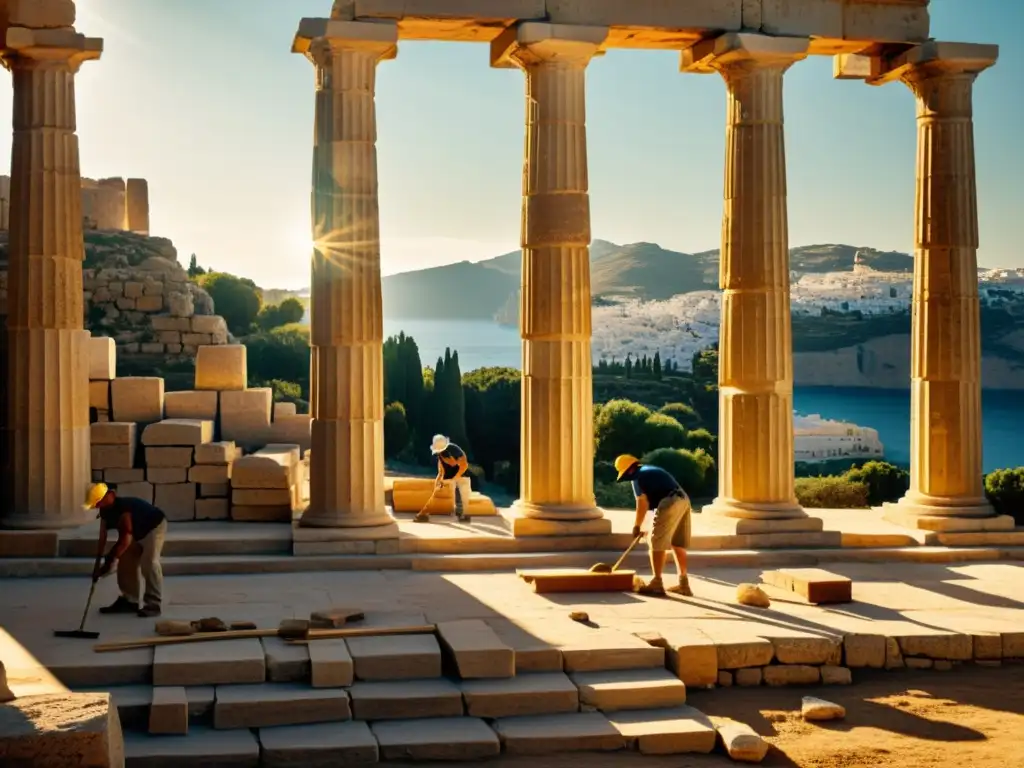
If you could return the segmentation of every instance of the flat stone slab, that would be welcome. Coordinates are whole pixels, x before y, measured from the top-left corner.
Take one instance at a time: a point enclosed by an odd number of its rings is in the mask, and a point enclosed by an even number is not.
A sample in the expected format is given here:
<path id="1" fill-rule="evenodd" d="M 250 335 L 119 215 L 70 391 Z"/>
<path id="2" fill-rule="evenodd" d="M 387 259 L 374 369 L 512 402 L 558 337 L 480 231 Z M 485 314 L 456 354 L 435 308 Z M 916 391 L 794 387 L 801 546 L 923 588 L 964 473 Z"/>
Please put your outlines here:
<path id="1" fill-rule="evenodd" d="M 311 681 L 314 688 L 321 688 L 342 687 L 351 685 L 354 678 L 354 663 L 344 639 L 323 639 L 308 643 L 308 653 L 311 665 Z"/>
<path id="2" fill-rule="evenodd" d="M 512 678 L 515 674 L 515 654 L 512 648 L 503 642 L 487 623 L 478 619 L 442 622 L 437 624 L 437 631 L 441 641 L 453 656 L 459 675 L 463 679 L 490 678 Z"/>
<path id="3" fill-rule="evenodd" d="M 577 685 L 581 704 L 591 706 L 605 712 L 622 710 L 651 709 L 681 705 L 686 703 L 686 686 L 677 676 L 665 669 L 638 669 L 572 673 L 569 678 Z"/>
<path id="4" fill-rule="evenodd" d="M 507 717 L 575 712 L 579 710 L 579 690 L 563 672 L 522 674 L 510 679 L 476 680 L 464 681 L 461 685 L 468 715 L 493 719 Z"/>
<path id="5" fill-rule="evenodd" d="M 77 765 L 99 768 L 121 768 L 124 758 L 121 726 L 116 707 L 108 693 L 76 693 L 66 692 L 21 697 L 0 706 L 0 766 L 30 766 L 34 768 L 64 768 Z"/>
<path id="6" fill-rule="evenodd" d="M 149 715 L 148 732 L 152 734 L 171 735 L 187 735 L 189 725 L 189 706 L 186 689 L 180 686 L 167 686 L 153 688 Z"/>
<path id="7" fill-rule="evenodd" d="M 378 744 L 367 723 L 356 721 L 264 728 L 259 730 L 259 739 L 262 750 L 261 768 L 336 768 L 340 766 L 378 763 L 379 757 Z"/>
<path id="8" fill-rule="evenodd" d="M 506 718 L 499 719 L 494 722 L 494 727 L 506 752 L 510 754 L 527 754 L 531 755 L 577 751 L 614 751 L 624 747 L 625 739 L 604 714 L 596 712 L 561 714 Z"/>
<path id="9" fill-rule="evenodd" d="M 466 717 L 454 717 L 423 720 L 406 720 L 372 723 L 372 731 L 379 744 L 381 758 L 385 760 L 404 760 L 463 761 L 481 760 L 496 756 L 500 753 L 500 742 L 494 731 L 478 718 Z"/>
<path id="10" fill-rule="evenodd" d="M 258 768 L 260 759 L 260 745 L 250 730 L 217 731 L 203 728 L 193 728 L 187 737 L 156 737 L 134 732 L 125 732 L 124 740 L 127 765 L 133 768 Z"/>
<path id="11" fill-rule="evenodd" d="M 267 637 L 258 639 L 263 648 L 266 660 L 266 679 L 273 682 L 290 682 L 309 681 L 311 672 L 311 661 L 309 647 L 314 645 L 290 644 L 278 637 Z"/>
<path id="12" fill-rule="evenodd" d="M 446 679 L 378 682 L 356 682 L 349 689 L 355 719 L 367 721 L 393 719 L 432 718 L 463 715 L 463 696 L 458 686 Z"/>
<path id="13" fill-rule="evenodd" d="M 761 574 L 762 581 L 766 584 L 785 591 L 795 593 L 811 604 L 828 604 L 852 602 L 852 580 L 819 568 L 794 568 L 767 571 Z"/>
<path id="14" fill-rule="evenodd" d="M 440 677 L 441 673 L 441 651 L 437 639 L 432 635 L 400 635 L 393 636 L 351 638 L 347 640 L 348 649 L 354 663 L 355 676 L 360 680 L 403 680 Z"/>
<path id="15" fill-rule="evenodd" d="M 153 680 L 154 685 L 217 685 L 255 683 L 263 683 L 266 676 L 266 662 L 263 647 L 258 639 L 229 640 L 159 646 L 154 649 Z"/>
<path id="16" fill-rule="evenodd" d="M 664 709 L 650 710 L 620 711 L 609 715 L 608 719 L 623 737 L 630 748 L 637 747 L 641 753 L 652 755 L 677 754 L 690 752 L 709 753 L 714 749 L 716 741 L 716 731 L 710 719 L 697 709 L 686 705 Z"/>
<path id="17" fill-rule="evenodd" d="M 260 685 L 238 685 L 218 686 L 214 711 L 214 727 L 219 730 L 242 728 L 261 728 L 282 725 L 296 725 L 351 720 L 351 711 L 348 694 L 344 690 L 330 689 L 314 689 L 301 684 L 289 683 L 268 683 Z"/>
<path id="18" fill-rule="evenodd" d="M 515 652 L 516 673 L 533 672 L 547 672 L 562 671 L 563 667 L 562 654 L 559 648 L 533 635 L 527 630 L 506 618 L 487 618 L 487 623 L 495 632 L 498 637 Z"/>

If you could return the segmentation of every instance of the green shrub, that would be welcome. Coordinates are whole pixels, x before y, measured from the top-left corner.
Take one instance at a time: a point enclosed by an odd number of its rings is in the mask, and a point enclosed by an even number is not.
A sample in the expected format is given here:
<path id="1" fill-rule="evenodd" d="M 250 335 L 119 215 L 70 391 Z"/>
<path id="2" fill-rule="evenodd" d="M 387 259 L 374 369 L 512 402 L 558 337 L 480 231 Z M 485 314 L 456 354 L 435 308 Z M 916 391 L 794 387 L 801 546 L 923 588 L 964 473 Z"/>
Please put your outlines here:
<path id="1" fill-rule="evenodd" d="M 870 505 L 877 506 L 887 502 L 897 501 L 905 494 L 909 487 L 910 481 L 909 473 L 905 470 L 892 464 L 880 461 L 869 461 L 859 468 L 852 469 L 845 473 L 844 477 L 849 481 L 866 485 L 868 489 L 868 501 Z"/>
<path id="2" fill-rule="evenodd" d="M 595 458 L 613 461 L 618 455 L 628 453 L 639 455 L 646 451 L 648 431 L 647 420 L 652 414 L 647 408 L 632 401 L 619 399 L 609 401 L 601 409 L 595 420 Z"/>
<path id="3" fill-rule="evenodd" d="M 594 467 L 594 477 L 595 483 L 615 483 L 617 476 L 617 472 L 612 462 L 608 461 L 596 461 Z"/>
<path id="4" fill-rule="evenodd" d="M 985 477 L 985 491 L 988 499 L 998 513 L 1013 516 L 1018 525 L 1024 524 L 1024 467 L 995 470 Z"/>
<path id="5" fill-rule="evenodd" d="M 610 509 L 635 509 L 635 497 L 630 483 L 622 483 L 595 483 L 595 497 L 599 506 Z"/>
<path id="6" fill-rule="evenodd" d="M 703 490 L 708 467 L 706 459 L 711 458 L 702 452 L 700 457 L 693 452 L 683 449 L 659 448 L 650 452 L 643 457 L 642 463 L 660 467 L 670 473 L 691 496 L 700 494 Z"/>
<path id="7" fill-rule="evenodd" d="M 684 447 L 693 450 L 702 450 L 710 454 L 716 453 L 716 439 L 706 428 L 700 428 L 687 433 Z"/>
<path id="8" fill-rule="evenodd" d="M 868 508 L 868 487 L 863 483 L 853 482 L 841 477 L 819 477 L 817 478 L 800 478 L 796 480 L 795 489 L 798 502 L 805 508 Z"/>
<path id="9" fill-rule="evenodd" d="M 656 412 L 647 418 L 644 425 L 645 431 L 642 446 L 638 446 L 633 450 L 642 452 L 662 448 L 684 448 L 687 444 L 687 431 L 676 419 Z"/>
<path id="10" fill-rule="evenodd" d="M 410 433 L 404 405 L 398 402 L 387 404 L 384 411 L 383 424 L 385 455 L 389 458 L 396 458 L 406 449 L 409 444 Z"/>
<path id="11" fill-rule="evenodd" d="M 231 332 L 237 336 L 247 335 L 262 306 L 262 292 L 253 281 L 226 273 L 210 272 L 196 278 L 196 282 L 213 298 L 215 312 L 224 318 Z"/>
<path id="12" fill-rule="evenodd" d="M 701 422 L 701 418 L 695 409 L 691 406 L 684 403 L 677 402 L 673 403 L 669 403 L 660 408 L 658 413 L 671 417 L 688 429 L 696 427 Z"/>

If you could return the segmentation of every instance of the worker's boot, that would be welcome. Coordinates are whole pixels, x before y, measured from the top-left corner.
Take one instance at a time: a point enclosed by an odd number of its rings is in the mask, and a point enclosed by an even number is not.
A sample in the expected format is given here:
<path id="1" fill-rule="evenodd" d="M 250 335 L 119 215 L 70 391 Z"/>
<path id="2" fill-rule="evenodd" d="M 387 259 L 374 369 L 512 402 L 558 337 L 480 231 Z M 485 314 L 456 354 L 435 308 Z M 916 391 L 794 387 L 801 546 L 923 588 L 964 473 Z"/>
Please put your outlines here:
<path id="1" fill-rule="evenodd" d="M 649 596 L 655 596 L 664 597 L 666 593 L 661 577 L 656 577 L 645 584 L 640 585 L 635 591 L 639 594 Z"/>
<path id="2" fill-rule="evenodd" d="M 139 610 L 139 605 L 129 600 L 123 596 L 119 596 L 111 606 L 102 607 L 98 610 L 102 614 L 137 614 Z"/>
<path id="3" fill-rule="evenodd" d="M 161 616 L 161 609 L 160 605 L 154 604 L 147 604 L 137 612 L 137 616 L 144 618 L 153 618 Z"/>
<path id="4" fill-rule="evenodd" d="M 414 515 L 413 522 L 420 523 L 430 523 L 430 517 L 428 513 L 422 511 Z"/>
<path id="5" fill-rule="evenodd" d="M 688 581 L 688 576 L 684 574 L 679 576 L 679 581 L 677 586 L 669 587 L 666 591 L 670 593 L 687 597 L 694 597 Z"/>

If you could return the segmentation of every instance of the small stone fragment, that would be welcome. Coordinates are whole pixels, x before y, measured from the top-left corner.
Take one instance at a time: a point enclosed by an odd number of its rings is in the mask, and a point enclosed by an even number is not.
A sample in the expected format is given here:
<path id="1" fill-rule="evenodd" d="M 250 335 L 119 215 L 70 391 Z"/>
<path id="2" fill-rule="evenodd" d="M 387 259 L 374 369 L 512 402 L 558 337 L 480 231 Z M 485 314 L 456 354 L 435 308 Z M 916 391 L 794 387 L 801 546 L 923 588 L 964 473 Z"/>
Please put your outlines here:
<path id="1" fill-rule="evenodd" d="M 850 685 L 852 682 L 852 675 L 851 670 L 845 667 L 829 665 L 823 665 L 821 668 L 821 680 L 824 685 Z"/>
<path id="2" fill-rule="evenodd" d="M 206 617 L 192 623 L 193 627 L 200 632 L 223 632 L 229 629 L 228 625 L 222 620 L 216 617 Z"/>
<path id="3" fill-rule="evenodd" d="M 761 685 L 763 677 L 763 673 L 761 667 L 751 667 L 738 669 L 734 671 L 735 684 L 740 687 L 756 687 Z"/>
<path id="4" fill-rule="evenodd" d="M 736 721 L 728 720 L 714 720 L 715 727 L 724 749 L 731 759 L 742 762 L 760 763 L 768 753 L 769 746 L 750 726 Z"/>
<path id="5" fill-rule="evenodd" d="M 826 721 L 839 719 L 843 719 L 846 714 L 845 707 L 823 699 L 807 696 L 802 699 L 801 713 L 803 718 L 808 721 Z"/>
<path id="6" fill-rule="evenodd" d="M 569 613 L 569 618 L 574 621 L 579 622 L 584 622 L 589 621 L 589 616 L 587 612 L 579 611 L 574 611 Z"/>
<path id="7" fill-rule="evenodd" d="M 164 636 L 185 636 L 194 634 L 197 630 L 191 622 L 170 620 L 162 620 L 155 623 L 155 631 L 157 635 Z"/>
<path id="8" fill-rule="evenodd" d="M 340 628 L 348 624 L 365 619 L 364 614 L 360 609 L 344 608 L 331 608 L 326 610 L 312 612 L 310 618 L 310 626 L 317 629 L 336 628 Z"/>
<path id="9" fill-rule="evenodd" d="M 753 607 L 766 608 L 770 607 L 771 602 L 766 593 L 759 587 L 753 584 L 748 583 L 744 583 L 737 586 L 737 595 L 736 599 L 739 604 Z"/>

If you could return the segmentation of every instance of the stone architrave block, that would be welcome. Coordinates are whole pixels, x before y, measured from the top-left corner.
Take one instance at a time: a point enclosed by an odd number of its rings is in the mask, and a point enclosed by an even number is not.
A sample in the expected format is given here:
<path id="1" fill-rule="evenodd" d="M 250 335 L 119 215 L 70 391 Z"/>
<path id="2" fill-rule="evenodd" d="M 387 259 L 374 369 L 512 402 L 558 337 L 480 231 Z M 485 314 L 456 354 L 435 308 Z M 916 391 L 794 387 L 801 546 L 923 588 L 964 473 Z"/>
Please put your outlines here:
<path id="1" fill-rule="evenodd" d="M 136 437 L 137 433 L 136 424 L 132 422 L 104 422 L 90 424 L 90 441 L 92 445 L 121 445 L 130 446 L 133 452 L 136 446 Z"/>
<path id="2" fill-rule="evenodd" d="M 203 484 L 214 484 L 219 485 L 230 483 L 232 465 L 228 464 L 219 465 L 209 464 L 197 464 L 188 469 L 188 481 Z"/>
<path id="3" fill-rule="evenodd" d="M 158 446 L 158 447 L 145 447 L 145 456 L 147 468 L 159 467 L 176 468 L 188 468 L 192 466 L 193 448 L 185 446 L 179 447 Z"/>
<path id="4" fill-rule="evenodd" d="M 89 381 L 109 381 L 116 378 L 116 344 L 114 339 L 109 337 L 89 337 Z"/>
<path id="5" fill-rule="evenodd" d="M 226 520 L 230 519 L 230 504 L 228 498 L 197 498 L 195 504 L 195 520 Z M 201 490 L 206 486 L 200 486 Z"/>
<path id="6" fill-rule="evenodd" d="M 181 483 L 177 484 L 161 484 L 155 486 L 154 505 L 161 509 L 170 521 L 186 521 L 195 519 L 196 487 L 195 483 Z"/>
<path id="7" fill-rule="evenodd" d="M 166 392 L 165 397 L 165 418 L 170 419 L 195 419 L 215 422 L 218 415 L 218 393 L 214 391 L 181 391 L 177 392 Z"/>
<path id="8" fill-rule="evenodd" d="M 74 26 L 76 19 L 76 10 L 73 0 L 10 0 L 7 4 L 7 17 L 6 22 L 11 26 L 18 26 L 33 29 L 60 29 Z"/>
<path id="9" fill-rule="evenodd" d="M 213 435 L 214 425 L 213 421 L 186 419 L 166 419 L 159 422 L 147 425 L 144 429 L 142 435 L 142 442 L 144 446 L 194 446 L 210 442 Z"/>
<path id="10" fill-rule="evenodd" d="M 187 482 L 189 470 L 181 467 L 149 467 L 146 471 L 146 480 L 155 485 L 160 484 L 174 484 Z"/>
<path id="11" fill-rule="evenodd" d="M 154 485 L 148 482 L 132 482 L 130 483 L 122 483 L 117 486 L 116 491 L 119 496 L 126 497 L 143 499 L 149 503 L 154 503 Z"/>
<path id="12" fill-rule="evenodd" d="M 236 391 L 245 391 L 247 387 L 247 365 L 246 346 L 239 344 L 233 345 L 204 345 L 199 347 L 196 354 L 195 383 L 195 390 Z"/>
<path id="13" fill-rule="evenodd" d="M 164 399 L 164 379 L 155 377 L 124 377 L 112 379 L 111 386 L 112 414 L 114 421 L 148 423 L 157 422 L 163 419 Z"/>
<path id="14" fill-rule="evenodd" d="M 293 485 L 297 473 L 295 465 L 291 460 L 291 455 L 286 453 L 268 453 L 258 452 L 258 453 L 235 460 L 232 466 L 232 489 L 290 489 Z"/>
<path id="15" fill-rule="evenodd" d="M 0 707 L 0 766 L 30 766 L 34 768 L 64 768 L 71 765 L 95 768 L 122 768 L 125 764 L 123 733 L 117 708 L 110 693 L 80 693 L 64 692 L 20 697 Z"/>
<path id="16" fill-rule="evenodd" d="M 93 470 L 124 469 L 134 468 L 135 450 L 134 445 L 113 445 L 93 444 L 91 448 L 91 466 Z"/>
<path id="17" fill-rule="evenodd" d="M 240 391 L 223 391 L 220 395 L 220 425 L 221 435 L 224 440 L 231 440 L 248 448 L 256 447 L 270 442 L 271 432 L 272 390 L 268 388 L 257 388 Z"/>
<path id="18" fill-rule="evenodd" d="M 150 734 L 171 735 L 187 735 L 189 716 L 186 689 L 180 686 L 153 687 L 148 730 Z"/>
<path id="19" fill-rule="evenodd" d="M 99 411 L 105 411 L 109 413 L 110 409 L 110 382 L 105 380 L 89 381 L 89 408 L 95 408 Z"/>
<path id="20" fill-rule="evenodd" d="M 289 443 L 298 445 L 304 450 L 311 448 L 312 436 L 311 430 L 312 420 L 311 415 L 307 414 L 277 416 L 275 411 L 275 417 L 270 429 L 270 439 L 277 443 Z"/>
<path id="21" fill-rule="evenodd" d="M 237 456 L 237 450 L 235 444 L 231 441 L 223 441 L 203 444 L 195 446 L 195 464 L 200 465 L 227 465 L 232 463 Z"/>

